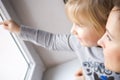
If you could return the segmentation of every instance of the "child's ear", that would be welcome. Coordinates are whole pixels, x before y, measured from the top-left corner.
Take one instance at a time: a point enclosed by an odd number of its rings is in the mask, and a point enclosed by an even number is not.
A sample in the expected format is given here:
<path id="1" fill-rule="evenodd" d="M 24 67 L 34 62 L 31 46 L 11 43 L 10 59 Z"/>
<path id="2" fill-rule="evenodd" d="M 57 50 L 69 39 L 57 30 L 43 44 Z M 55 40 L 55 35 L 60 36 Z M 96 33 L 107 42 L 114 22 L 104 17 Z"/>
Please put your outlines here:
<path id="1" fill-rule="evenodd" d="M 66 4 L 68 0 L 63 0 L 64 4 Z"/>

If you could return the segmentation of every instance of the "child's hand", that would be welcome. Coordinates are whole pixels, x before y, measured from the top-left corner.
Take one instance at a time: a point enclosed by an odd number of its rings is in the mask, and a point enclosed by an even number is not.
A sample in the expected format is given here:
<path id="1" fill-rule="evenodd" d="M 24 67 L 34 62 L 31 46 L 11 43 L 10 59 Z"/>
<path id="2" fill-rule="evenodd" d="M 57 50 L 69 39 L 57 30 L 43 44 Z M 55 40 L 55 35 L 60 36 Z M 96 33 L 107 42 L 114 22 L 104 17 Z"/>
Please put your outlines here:
<path id="1" fill-rule="evenodd" d="M 76 72 L 75 76 L 75 80 L 85 80 L 82 69 L 81 68 Z"/>
<path id="2" fill-rule="evenodd" d="M 3 25 L 3 29 L 4 28 L 9 31 L 11 32 L 15 32 L 16 33 L 20 32 L 20 27 L 15 21 L 11 20 L 5 20 L 7 21 L 0 22 L 0 25 Z"/>

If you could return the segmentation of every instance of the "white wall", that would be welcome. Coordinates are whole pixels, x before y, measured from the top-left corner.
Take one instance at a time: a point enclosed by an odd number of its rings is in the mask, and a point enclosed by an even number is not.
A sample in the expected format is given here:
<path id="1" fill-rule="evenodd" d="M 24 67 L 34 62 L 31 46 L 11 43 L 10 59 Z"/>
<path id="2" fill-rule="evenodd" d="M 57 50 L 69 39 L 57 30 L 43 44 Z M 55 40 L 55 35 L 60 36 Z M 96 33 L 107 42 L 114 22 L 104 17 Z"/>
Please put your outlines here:
<path id="1" fill-rule="evenodd" d="M 33 27 L 33 26 L 38 28 L 44 30 L 55 33 L 69 33 L 70 31 L 70 27 L 71 29 L 72 25 L 67 18 L 65 13 L 64 4 L 62 0 L 10 0 L 11 3 L 16 13 L 20 20 L 21 20 L 22 24 L 28 25 Z M 64 62 L 72 59 L 76 57 L 77 56 L 73 53 L 69 52 L 61 52 L 49 51 L 41 47 L 39 47 L 35 45 L 33 45 L 36 50 L 39 54 L 46 66 L 48 67 Z"/>

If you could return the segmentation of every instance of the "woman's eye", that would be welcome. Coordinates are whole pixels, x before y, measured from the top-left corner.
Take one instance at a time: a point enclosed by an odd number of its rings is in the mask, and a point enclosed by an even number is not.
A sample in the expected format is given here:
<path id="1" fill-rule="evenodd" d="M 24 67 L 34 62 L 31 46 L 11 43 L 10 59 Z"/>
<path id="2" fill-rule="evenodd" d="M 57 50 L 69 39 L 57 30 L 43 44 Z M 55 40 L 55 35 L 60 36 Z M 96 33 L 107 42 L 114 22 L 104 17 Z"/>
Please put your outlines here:
<path id="1" fill-rule="evenodd" d="M 107 40 L 111 41 L 111 39 L 109 35 L 106 35 L 107 39 Z"/>

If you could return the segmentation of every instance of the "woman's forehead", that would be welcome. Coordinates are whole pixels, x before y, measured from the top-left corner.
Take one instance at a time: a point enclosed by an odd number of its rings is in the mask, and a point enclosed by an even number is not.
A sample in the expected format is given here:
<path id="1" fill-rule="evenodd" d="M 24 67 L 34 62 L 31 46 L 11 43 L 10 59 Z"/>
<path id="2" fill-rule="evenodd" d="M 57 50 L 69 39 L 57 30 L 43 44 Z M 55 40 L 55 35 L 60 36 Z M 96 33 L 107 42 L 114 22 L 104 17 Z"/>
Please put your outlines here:
<path id="1" fill-rule="evenodd" d="M 116 11 L 112 11 L 109 16 L 108 21 L 106 27 L 106 28 L 112 35 L 116 37 L 120 37 L 120 12 Z"/>

